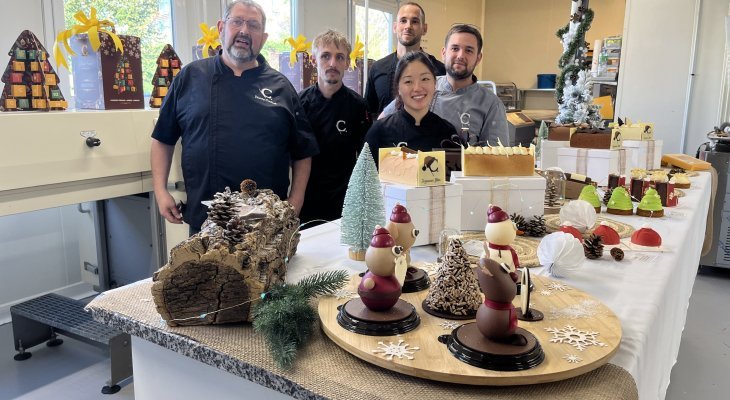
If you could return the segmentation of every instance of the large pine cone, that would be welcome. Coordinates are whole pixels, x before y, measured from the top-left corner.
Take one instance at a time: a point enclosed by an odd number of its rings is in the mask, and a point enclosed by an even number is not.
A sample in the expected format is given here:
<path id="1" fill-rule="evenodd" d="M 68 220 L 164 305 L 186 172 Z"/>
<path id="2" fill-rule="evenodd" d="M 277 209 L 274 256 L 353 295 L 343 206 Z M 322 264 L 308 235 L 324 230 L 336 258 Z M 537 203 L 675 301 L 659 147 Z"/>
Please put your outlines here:
<path id="1" fill-rule="evenodd" d="M 585 256 L 590 259 L 597 259 L 602 257 L 604 248 L 601 237 L 593 234 L 592 234 L 587 238 L 585 239 L 583 244 Z"/>
<path id="2" fill-rule="evenodd" d="M 248 229 L 241 218 L 232 218 L 227 224 L 224 233 L 224 237 L 232 244 L 242 243 L 244 238 L 244 234 L 248 233 Z"/>
<path id="3" fill-rule="evenodd" d="M 208 217 L 217 225 L 225 229 L 227 224 L 236 214 L 237 210 L 237 202 L 232 193 L 229 187 L 226 187 L 224 192 L 215 193 L 214 199 L 208 211 Z"/>
<path id="4" fill-rule="evenodd" d="M 547 184 L 545 194 L 544 205 L 549 207 L 553 207 L 557 205 L 559 199 L 557 187 L 554 182 L 549 181 Z"/>
<path id="5" fill-rule="evenodd" d="M 547 232 L 547 228 L 545 224 L 545 221 L 543 217 L 538 215 L 533 217 L 530 221 L 526 223 L 524 231 L 527 236 L 534 237 L 540 237 L 545 236 Z"/>
<path id="6" fill-rule="evenodd" d="M 604 205 L 608 205 L 608 203 L 612 194 L 613 189 L 609 188 L 607 188 L 603 198 L 602 200 L 604 204 Z"/>
<path id="7" fill-rule="evenodd" d="M 523 216 L 516 213 L 514 213 L 510 215 L 511 220 L 514 222 L 518 230 L 523 231 L 525 231 L 526 227 L 526 221 L 524 217 Z"/>

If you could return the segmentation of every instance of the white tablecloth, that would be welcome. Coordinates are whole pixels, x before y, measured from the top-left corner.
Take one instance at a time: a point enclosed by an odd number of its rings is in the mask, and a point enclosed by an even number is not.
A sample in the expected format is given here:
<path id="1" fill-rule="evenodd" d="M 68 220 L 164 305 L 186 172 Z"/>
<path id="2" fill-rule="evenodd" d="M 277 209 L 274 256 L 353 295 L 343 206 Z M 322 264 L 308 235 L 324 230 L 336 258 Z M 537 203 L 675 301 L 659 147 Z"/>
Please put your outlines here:
<path id="1" fill-rule="evenodd" d="M 702 173 L 692 179 L 692 188 L 683 190 L 687 195 L 679 199 L 679 206 L 665 209 L 665 217 L 658 219 L 629 216 L 601 215 L 639 227 L 648 222 L 663 238 L 663 246 L 669 252 L 655 253 L 626 252 L 626 260 L 616 263 L 606 254 L 602 260 L 585 260 L 583 267 L 568 279 L 560 279 L 565 283 L 591 294 L 609 307 L 620 319 L 624 331 L 620 349 L 610 362 L 627 370 L 635 379 L 641 399 L 664 399 L 672 367 L 676 361 L 690 297 L 699 262 L 700 254 L 705 233 L 705 223 L 710 197 L 710 173 Z M 365 263 L 348 259 L 346 246 L 340 245 L 340 233 L 338 223 L 329 223 L 303 231 L 297 253 L 290 261 L 287 280 L 294 283 L 310 273 L 326 270 L 346 269 L 353 273 L 366 271 Z M 411 256 L 414 261 L 435 261 L 436 253 L 434 246 L 412 248 Z M 541 267 L 530 271 L 541 273 Z"/>

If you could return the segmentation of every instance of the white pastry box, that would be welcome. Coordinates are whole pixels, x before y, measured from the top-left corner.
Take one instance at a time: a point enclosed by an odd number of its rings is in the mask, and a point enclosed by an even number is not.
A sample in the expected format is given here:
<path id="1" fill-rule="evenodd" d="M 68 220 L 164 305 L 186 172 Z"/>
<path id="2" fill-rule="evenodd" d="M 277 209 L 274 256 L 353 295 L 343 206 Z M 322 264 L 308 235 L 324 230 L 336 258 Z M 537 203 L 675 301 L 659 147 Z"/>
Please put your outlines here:
<path id="1" fill-rule="evenodd" d="M 458 170 L 451 173 L 451 181 L 463 185 L 463 194 L 461 198 L 461 223 L 460 230 L 483 231 L 487 220 L 487 209 L 490 204 L 495 204 L 510 214 L 516 213 L 528 218 L 537 215 L 543 215 L 546 180 L 541 175 L 512 177 L 464 177 Z"/>
<path id="2" fill-rule="evenodd" d="M 539 160 L 540 164 L 538 168 L 545 169 L 558 166 L 558 149 L 566 147 L 569 147 L 569 141 L 559 141 L 543 139 L 541 142 L 541 147 Z"/>
<path id="3" fill-rule="evenodd" d="M 407 208 L 416 229 L 420 231 L 414 246 L 418 246 L 438 243 L 441 230 L 450 229 L 458 230 L 461 223 L 461 207 L 462 185 L 448 183 L 440 186 L 418 187 L 386 183 L 382 183 L 384 196 L 385 215 L 386 223 L 390 216 L 395 203 L 399 203 Z"/>
<path id="4" fill-rule="evenodd" d="M 629 148 L 622 148 L 613 150 L 605 149 L 591 149 L 567 147 L 558 150 L 558 167 L 567 172 L 588 176 L 600 186 L 607 185 L 609 174 L 613 174 L 626 175 L 630 170 L 628 167 L 628 161 L 631 156 L 633 149 Z"/>
<path id="5" fill-rule="evenodd" d="M 649 170 L 660 168 L 663 142 L 662 140 L 624 140 L 622 144 L 623 147 L 632 149 L 628 160 L 627 169 L 630 173 L 631 169 L 637 168 Z"/>

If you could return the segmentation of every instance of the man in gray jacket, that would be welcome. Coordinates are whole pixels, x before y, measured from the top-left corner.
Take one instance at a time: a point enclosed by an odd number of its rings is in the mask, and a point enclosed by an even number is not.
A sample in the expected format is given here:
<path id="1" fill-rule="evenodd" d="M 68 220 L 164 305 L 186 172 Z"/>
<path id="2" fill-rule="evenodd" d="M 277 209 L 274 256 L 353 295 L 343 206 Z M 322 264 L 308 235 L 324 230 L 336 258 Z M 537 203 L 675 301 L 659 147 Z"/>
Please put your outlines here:
<path id="1" fill-rule="evenodd" d="M 462 140 L 472 145 L 496 145 L 498 138 L 504 146 L 509 144 L 509 135 L 505 107 L 499 98 L 491 91 L 477 84 L 477 80 L 473 73 L 476 67 L 482 61 L 482 36 L 475 26 L 464 24 L 456 24 L 448 31 L 441 54 L 446 68 L 446 75 L 437 77 L 436 93 L 430 110 L 448 121 L 456 127 Z M 390 103 L 383 112 L 381 118 L 395 111 L 394 103 Z"/>

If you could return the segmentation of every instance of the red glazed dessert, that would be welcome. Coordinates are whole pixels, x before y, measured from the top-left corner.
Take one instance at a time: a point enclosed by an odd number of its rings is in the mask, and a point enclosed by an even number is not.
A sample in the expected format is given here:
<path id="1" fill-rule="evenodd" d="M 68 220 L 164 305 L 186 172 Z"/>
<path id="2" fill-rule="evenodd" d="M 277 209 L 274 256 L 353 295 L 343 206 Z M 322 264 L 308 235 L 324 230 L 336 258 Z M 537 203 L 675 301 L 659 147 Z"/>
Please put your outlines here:
<path id="1" fill-rule="evenodd" d="M 583 237 L 581 233 L 575 227 L 574 228 L 570 222 L 565 222 L 564 224 L 560 226 L 559 230 L 563 232 L 568 233 L 572 235 L 576 238 L 582 242 L 583 241 Z"/>
<path id="2" fill-rule="evenodd" d="M 661 236 L 654 230 L 647 225 L 644 225 L 641 229 L 637 230 L 632 234 L 631 238 L 631 242 L 634 244 L 647 247 L 660 247 L 662 242 Z"/>
<path id="3" fill-rule="evenodd" d="M 602 244 L 607 245 L 616 245 L 620 244 L 620 237 L 616 230 L 615 230 L 604 221 L 593 231 L 593 234 L 600 236 L 602 240 Z"/>

